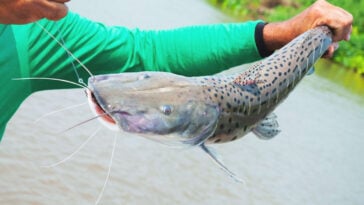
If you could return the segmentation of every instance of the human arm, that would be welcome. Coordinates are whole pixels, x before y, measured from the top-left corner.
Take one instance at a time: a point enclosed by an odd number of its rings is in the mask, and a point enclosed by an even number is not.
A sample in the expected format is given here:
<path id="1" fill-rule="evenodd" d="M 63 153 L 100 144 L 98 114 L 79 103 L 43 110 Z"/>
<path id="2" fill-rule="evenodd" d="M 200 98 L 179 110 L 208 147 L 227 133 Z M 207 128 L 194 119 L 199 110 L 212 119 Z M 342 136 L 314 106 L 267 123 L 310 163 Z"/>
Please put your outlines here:
<path id="1" fill-rule="evenodd" d="M 70 13 L 67 17 L 58 22 L 43 20 L 38 22 L 58 38 L 63 37 L 66 47 L 95 74 L 137 71 L 164 71 L 187 75 L 201 75 L 212 74 L 227 68 L 240 64 L 253 61 L 261 58 L 257 51 L 254 38 L 255 28 L 260 21 L 249 22 L 241 24 L 223 24 L 186 27 L 167 30 L 148 30 L 130 29 L 123 27 L 108 27 L 81 17 L 74 13 Z M 66 52 L 36 24 L 28 25 L 27 34 L 23 32 L 15 32 L 20 35 L 28 35 L 27 40 L 30 64 L 28 75 L 34 77 L 52 77 L 75 80 L 75 74 L 72 68 L 71 59 Z M 35 82 L 35 90 L 54 88 L 51 86 Z M 86 82 L 88 75 L 83 73 L 82 69 L 78 69 Z"/>
<path id="2" fill-rule="evenodd" d="M 313 4 L 302 12 L 288 20 L 280 22 L 275 22 L 267 24 L 263 30 L 263 38 L 268 52 L 271 52 L 283 46 L 297 36 L 302 33 L 310 29 L 318 26 L 325 25 L 329 26 L 333 33 L 333 42 L 336 42 L 343 40 L 349 40 L 352 28 L 353 16 L 342 8 L 333 5 L 324 0 L 318 0 Z M 331 57 L 337 47 L 335 43 L 329 47 L 326 57 Z"/>
<path id="3" fill-rule="evenodd" d="M 136 30 L 129 30 L 122 40 L 128 40 L 122 45 L 130 48 L 129 53 L 121 52 L 111 52 L 116 47 L 118 40 L 112 41 L 111 45 L 113 49 L 97 49 L 101 48 L 110 42 L 110 39 L 114 39 L 114 36 L 100 41 L 99 38 L 87 38 L 93 35 L 83 35 L 84 29 L 77 29 L 77 21 L 76 24 L 72 24 L 59 30 L 68 36 L 68 31 L 77 30 L 76 34 L 69 40 L 65 39 L 67 44 L 73 52 L 77 51 L 80 54 L 79 47 L 83 50 L 87 49 L 91 52 L 84 52 L 89 56 L 83 56 L 81 51 L 80 59 L 88 64 L 89 67 L 97 73 L 100 72 L 118 72 L 113 65 L 126 62 L 123 67 L 119 69 L 119 72 L 130 71 L 136 71 L 152 69 L 173 72 L 186 75 L 192 75 L 211 74 L 227 67 L 235 65 L 230 63 L 235 61 L 226 61 L 225 67 L 218 63 L 219 59 L 209 53 L 200 52 L 198 56 L 191 52 L 187 55 L 182 55 L 172 52 L 159 52 L 159 48 L 171 48 L 174 46 L 159 46 L 154 43 L 149 44 L 149 45 L 149 49 L 145 49 L 148 46 L 139 46 L 141 41 L 139 43 L 132 43 L 139 41 L 136 39 L 154 39 L 151 41 L 155 42 L 155 39 L 162 39 L 157 41 L 162 43 L 159 45 L 170 45 L 164 36 L 164 34 L 170 33 L 170 31 L 154 31 L 148 32 Z M 301 20 L 295 17 L 285 22 L 271 23 L 264 27 L 264 41 L 268 51 L 273 50 L 280 47 L 297 35 L 310 28 L 305 26 L 307 22 L 303 23 L 302 16 L 308 17 L 308 15 L 299 14 L 298 16 L 301 16 Z M 308 9 L 310 16 L 315 16 L 315 18 L 309 18 L 311 23 L 316 19 L 326 20 L 332 20 L 328 23 L 331 28 L 335 22 L 333 15 L 324 15 L 322 12 L 316 15 L 318 12 L 312 9 Z M 197 63 L 188 64 L 182 63 L 177 59 L 172 61 L 178 67 L 174 67 L 169 64 L 161 64 L 160 61 L 156 61 L 157 57 L 166 61 L 177 56 L 184 56 L 184 61 L 197 62 Z M 46 65 L 41 62 L 34 67 L 49 65 L 48 68 L 53 68 L 48 71 L 56 77 L 61 77 L 57 71 L 54 71 L 60 63 L 64 65 L 64 62 L 59 62 L 54 64 L 48 63 L 49 59 L 47 59 Z M 241 30 L 230 27 L 231 28 L 225 30 L 232 36 L 239 40 Z M 228 59 L 237 56 L 229 52 L 225 53 L 223 49 L 209 50 L 217 52 L 220 56 L 228 56 Z M 190 61 L 189 56 L 194 57 L 201 56 L 210 57 L 207 61 Z M 196 44 L 192 43 L 190 49 L 197 48 L 211 48 L 210 46 L 202 47 L 199 40 Z M 173 50 L 183 53 L 187 53 L 188 49 L 183 49 L 184 45 L 182 43 L 183 47 L 176 46 Z M 107 33 L 103 36 L 108 36 L 109 29 L 105 29 L 103 26 L 99 26 L 100 30 L 95 33 Z M 160 38 L 144 38 L 146 33 L 150 34 L 157 33 Z M 50 41 L 43 42 L 43 49 L 48 49 Z M 251 37 L 252 31 L 250 28 L 250 38 L 244 39 L 254 43 L 256 42 Z M 187 41 L 179 41 L 172 37 L 171 39 L 172 43 L 177 42 L 185 43 Z M 154 49 L 156 55 L 144 55 L 141 53 L 151 53 Z M 246 46 L 247 50 L 253 51 L 257 48 Z M 44 74 L 40 76 L 49 76 L 48 73 L 37 72 L 35 73 Z M 238 54 L 240 58 L 246 58 L 243 53 Z M 39 56 L 37 52 L 34 52 L 32 57 L 36 57 Z M 338 28 L 344 27 L 342 23 L 338 23 Z M 327 8 L 327 3 L 323 6 L 319 6 L 319 8 Z M 276 34 L 274 35 L 266 35 L 268 30 L 271 30 L 270 34 Z M 237 43 L 233 46 L 241 46 L 245 44 Z M 68 67 L 62 71 L 73 71 Z M 217 41 L 211 41 L 212 45 L 216 45 Z M 107 61 L 99 61 L 96 59 L 107 59 Z M 195 27 L 186 29 L 199 30 Z M 80 42 L 87 42 L 87 44 L 80 45 Z M 219 42 L 224 42 L 226 38 L 218 38 L 223 40 Z M 204 63 L 206 62 L 212 64 L 212 67 Z M 330 13 L 337 12 L 337 7 L 335 9 Z M 287 22 L 295 26 L 288 26 Z M 188 37 L 189 35 L 180 35 L 183 37 Z M 239 61 L 241 64 L 247 61 Z M 254 59 L 255 55 L 249 56 Z M 210 27 L 208 30 L 214 31 Z M 115 29 L 111 29 L 113 34 Z M 144 36 L 143 38 L 139 38 L 138 36 Z M 199 66 L 197 70 L 195 66 Z M 219 70 L 215 70 L 216 66 Z M 282 25 L 280 26 L 273 26 L 275 25 Z M 203 41 L 207 39 L 202 38 Z M 90 45 L 93 46 L 91 50 Z M 177 72 L 175 68 L 179 70 Z"/>

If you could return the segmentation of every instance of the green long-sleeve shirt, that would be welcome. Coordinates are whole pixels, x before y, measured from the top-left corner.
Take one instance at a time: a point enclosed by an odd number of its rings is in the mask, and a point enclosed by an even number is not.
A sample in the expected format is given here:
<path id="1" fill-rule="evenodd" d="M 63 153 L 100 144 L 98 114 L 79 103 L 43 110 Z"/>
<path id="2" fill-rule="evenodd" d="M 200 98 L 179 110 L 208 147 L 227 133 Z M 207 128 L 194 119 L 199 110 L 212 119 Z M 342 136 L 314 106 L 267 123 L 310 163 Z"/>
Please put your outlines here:
<path id="1" fill-rule="evenodd" d="M 81 17 L 69 11 L 68 16 L 57 22 L 42 20 L 38 22 L 43 26 L 59 40 L 63 39 L 67 48 L 81 61 L 89 68 L 94 75 L 100 74 L 139 71 L 165 71 L 189 76 L 213 74 L 227 68 L 260 59 L 260 51 L 256 42 L 261 38 L 256 31 L 260 21 L 254 21 L 237 24 L 225 24 L 187 27 L 169 30 L 145 31 L 135 29 L 131 30 L 124 27 L 108 27 Z M 23 25 L 0 25 L 0 79 L 2 84 L 0 90 L 1 101 L 0 106 L 1 111 L 0 120 L 0 140 L 7 123 L 24 99 L 36 91 L 48 89 L 69 88 L 69 84 L 37 80 L 21 81 L 11 80 L 15 78 L 40 77 L 48 77 L 78 81 L 70 58 L 64 49 L 35 23 Z M 87 82 L 88 74 L 76 63 L 77 68 L 82 78 Z"/>

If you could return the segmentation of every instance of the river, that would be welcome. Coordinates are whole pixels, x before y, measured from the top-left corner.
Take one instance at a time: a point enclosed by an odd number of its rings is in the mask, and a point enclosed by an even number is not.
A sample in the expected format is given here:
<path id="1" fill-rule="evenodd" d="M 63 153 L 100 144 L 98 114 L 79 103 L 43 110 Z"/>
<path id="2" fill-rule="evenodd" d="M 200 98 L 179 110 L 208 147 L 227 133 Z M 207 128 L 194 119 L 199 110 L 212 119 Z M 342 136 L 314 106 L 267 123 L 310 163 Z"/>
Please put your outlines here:
<path id="1" fill-rule="evenodd" d="M 315 74 L 306 77 L 287 99 L 276 111 L 282 132 L 274 139 L 267 141 L 258 140 L 252 133 L 235 142 L 214 146 L 223 157 L 226 165 L 245 181 L 245 184 L 238 184 L 225 175 L 204 153 L 197 149 L 172 149 L 140 137 L 119 134 L 103 129 L 87 142 L 78 153 L 64 163 L 51 168 L 42 167 L 66 158 L 92 135 L 99 125 L 97 121 L 87 123 L 67 132 L 62 131 L 92 116 L 85 102 L 83 90 L 49 91 L 37 93 L 26 100 L 9 124 L 0 147 L 0 204 L 42 204 L 95 204 L 103 186 L 112 154 L 113 140 L 116 135 L 116 147 L 109 179 L 99 204 L 207 204 L 211 205 L 230 204 L 295 204 L 338 204 L 364 204 L 364 135 L 363 131 L 364 119 L 364 101 L 363 86 L 353 86 L 355 75 L 348 74 L 345 81 L 346 87 L 339 83 L 336 73 L 344 72 L 339 68 L 335 70 L 320 67 Z M 125 1 L 97 0 L 90 1 L 78 0 L 70 3 L 70 9 L 90 18 L 111 25 L 117 24 L 148 29 L 171 28 L 187 25 L 216 23 L 234 21 L 202 0 L 147 0 Z M 50 112 L 78 104 L 83 104 L 77 107 L 40 118 Z"/>

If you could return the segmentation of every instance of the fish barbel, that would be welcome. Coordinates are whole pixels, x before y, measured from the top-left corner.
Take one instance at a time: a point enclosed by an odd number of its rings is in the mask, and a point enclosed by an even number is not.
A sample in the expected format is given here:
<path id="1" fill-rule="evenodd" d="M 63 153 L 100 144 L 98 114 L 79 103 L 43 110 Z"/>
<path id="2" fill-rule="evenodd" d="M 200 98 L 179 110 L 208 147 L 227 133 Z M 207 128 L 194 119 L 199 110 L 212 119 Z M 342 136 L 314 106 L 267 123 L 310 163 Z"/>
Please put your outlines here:
<path id="1" fill-rule="evenodd" d="M 325 52 L 332 42 L 332 34 L 329 28 L 325 26 L 321 26 L 303 33 L 282 48 L 263 60 L 254 63 L 242 72 L 226 75 L 219 75 L 196 77 L 189 77 L 163 72 L 142 72 L 101 75 L 90 77 L 88 83 L 90 91 L 89 101 L 92 108 L 100 117 L 103 122 L 113 129 L 135 133 L 166 144 L 176 146 L 199 146 L 205 151 L 234 178 L 233 174 L 229 172 L 205 144 L 229 142 L 242 137 L 251 131 L 262 139 L 270 139 L 279 133 L 277 118 L 273 111 L 288 95 L 303 77 L 313 69 L 313 65 Z"/>

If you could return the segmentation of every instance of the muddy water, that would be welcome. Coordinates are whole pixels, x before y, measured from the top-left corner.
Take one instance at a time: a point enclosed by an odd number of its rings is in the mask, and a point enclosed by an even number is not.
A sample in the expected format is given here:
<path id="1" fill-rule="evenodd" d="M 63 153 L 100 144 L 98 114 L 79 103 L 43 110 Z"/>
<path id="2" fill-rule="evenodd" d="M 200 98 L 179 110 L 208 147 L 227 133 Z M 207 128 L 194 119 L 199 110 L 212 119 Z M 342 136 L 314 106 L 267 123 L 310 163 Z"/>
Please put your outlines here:
<path id="1" fill-rule="evenodd" d="M 359 92 L 353 92 L 324 75 L 329 72 L 320 70 L 317 75 L 306 77 L 293 93 L 276 111 L 283 132 L 271 141 L 262 141 L 251 135 L 232 143 L 215 146 L 224 158 L 227 165 L 246 181 L 246 185 L 237 184 L 222 172 L 198 149 L 179 150 L 171 149 L 139 137 L 123 134 L 119 134 L 103 129 L 90 139 L 83 149 L 66 162 L 52 168 L 41 167 L 64 159 L 89 138 L 100 125 L 95 121 L 78 127 L 68 132 L 61 131 L 92 116 L 86 104 L 42 118 L 40 117 L 55 110 L 84 103 L 86 99 L 82 90 L 55 91 L 36 93 L 25 102 L 10 123 L 0 147 L 0 204 L 95 204 L 106 177 L 114 140 L 116 135 L 116 148 L 110 178 L 99 204 L 281 204 L 364 204 L 364 135 L 363 131 L 364 119 L 364 96 Z M 110 24 L 122 24 L 130 27 L 153 28 L 169 28 L 186 25 L 232 21 L 201 0 L 159 0 L 149 1 L 145 0 L 129 1 L 93 0 L 95 1 L 78 0 L 70 4 L 70 8 L 90 18 Z"/>

